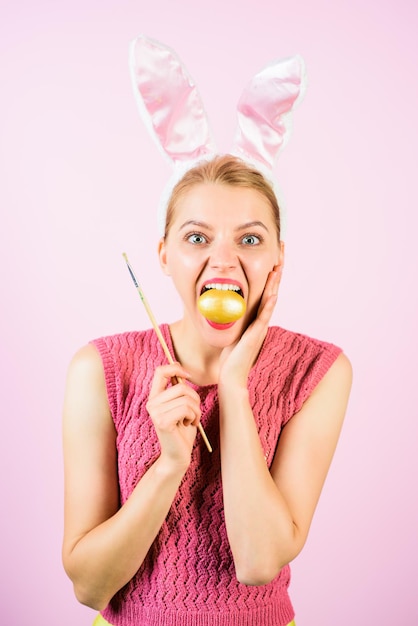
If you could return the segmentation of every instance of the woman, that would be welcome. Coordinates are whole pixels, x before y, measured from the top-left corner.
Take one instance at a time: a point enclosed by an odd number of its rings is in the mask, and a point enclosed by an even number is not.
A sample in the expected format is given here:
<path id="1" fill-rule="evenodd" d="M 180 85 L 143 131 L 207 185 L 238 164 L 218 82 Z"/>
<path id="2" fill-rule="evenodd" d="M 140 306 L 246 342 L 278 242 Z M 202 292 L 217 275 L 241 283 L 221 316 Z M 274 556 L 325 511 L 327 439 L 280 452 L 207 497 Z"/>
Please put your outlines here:
<path id="1" fill-rule="evenodd" d="M 237 157 L 227 155 L 204 160 L 188 171 L 174 188 L 168 207 L 164 235 L 159 244 L 160 267 L 171 277 L 185 307 L 182 319 L 160 328 L 177 362 L 168 365 L 154 331 L 132 332 L 96 340 L 78 352 L 70 365 L 64 408 L 65 492 L 65 528 L 63 560 L 79 601 L 103 612 L 96 624 L 130 625 L 244 625 L 286 626 L 295 616 L 288 594 L 289 564 L 303 547 L 340 432 L 351 384 L 351 367 L 345 355 L 333 345 L 269 325 L 277 297 L 284 259 L 279 209 L 273 189 L 261 173 Z M 197 306 L 201 293 L 212 287 L 238 291 L 246 303 L 245 315 L 231 324 L 215 324 L 204 317 Z M 214 450 L 210 455 L 196 429 L 201 421 Z M 182 382 L 171 384 L 175 376 Z"/>

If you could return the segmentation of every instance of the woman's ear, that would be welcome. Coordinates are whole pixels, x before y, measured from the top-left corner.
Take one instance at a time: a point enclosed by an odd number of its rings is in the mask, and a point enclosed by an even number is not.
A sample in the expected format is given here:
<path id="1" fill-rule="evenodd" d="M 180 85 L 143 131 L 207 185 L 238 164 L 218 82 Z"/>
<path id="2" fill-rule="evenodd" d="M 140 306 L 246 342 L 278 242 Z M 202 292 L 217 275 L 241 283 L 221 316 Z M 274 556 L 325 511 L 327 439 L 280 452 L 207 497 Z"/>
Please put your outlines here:
<path id="1" fill-rule="evenodd" d="M 160 264 L 161 267 L 164 273 L 168 276 L 170 276 L 170 273 L 168 268 L 167 253 L 165 241 L 165 240 L 164 236 L 159 240 L 158 247 L 158 253 Z"/>
<path id="2" fill-rule="evenodd" d="M 277 265 L 281 268 L 283 268 L 284 264 L 285 254 L 285 245 L 284 241 L 280 240 L 279 247 L 279 252 L 278 261 Z"/>

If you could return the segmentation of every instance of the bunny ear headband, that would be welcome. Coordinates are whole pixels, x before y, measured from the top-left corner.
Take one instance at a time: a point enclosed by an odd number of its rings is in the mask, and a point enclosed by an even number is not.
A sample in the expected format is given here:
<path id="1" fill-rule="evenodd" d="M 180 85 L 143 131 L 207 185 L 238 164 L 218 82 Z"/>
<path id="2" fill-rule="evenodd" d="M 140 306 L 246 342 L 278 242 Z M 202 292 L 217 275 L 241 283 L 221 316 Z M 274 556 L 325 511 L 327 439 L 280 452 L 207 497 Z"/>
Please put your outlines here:
<path id="1" fill-rule="evenodd" d="M 160 231 L 164 233 L 167 204 L 175 185 L 189 169 L 204 160 L 209 160 L 217 154 L 204 107 L 194 82 L 174 51 L 160 43 L 144 36 L 140 36 L 132 42 L 130 50 L 130 68 L 136 102 L 143 121 L 165 156 L 169 159 L 173 167 L 173 174 L 161 199 L 158 217 Z M 291 112 L 304 95 L 306 81 L 304 60 L 297 55 L 270 64 L 254 76 L 243 92 L 237 106 L 237 128 L 231 152 L 260 171 L 273 186 L 279 204 L 283 231 L 284 227 L 283 202 L 273 171 L 278 154 L 287 142 L 291 129 Z"/>

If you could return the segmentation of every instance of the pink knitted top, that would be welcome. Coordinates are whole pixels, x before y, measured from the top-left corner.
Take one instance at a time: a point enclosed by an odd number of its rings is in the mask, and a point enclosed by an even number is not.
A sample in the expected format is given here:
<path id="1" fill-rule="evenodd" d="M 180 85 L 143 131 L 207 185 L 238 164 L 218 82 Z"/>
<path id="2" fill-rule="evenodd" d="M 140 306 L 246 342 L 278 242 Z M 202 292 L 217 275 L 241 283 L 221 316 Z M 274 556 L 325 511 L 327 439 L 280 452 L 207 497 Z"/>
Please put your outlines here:
<path id="1" fill-rule="evenodd" d="M 272 582 L 263 586 L 246 586 L 237 581 L 225 527 L 220 467 L 217 385 L 200 387 L 193 385 L 201 397 L 202 424 L 214 449 L 210 455 L 198 433 L 191 464 L 184 477 L 168 515 L 145 560 L 134 578 L 116 594 L 102 614 L 113 626 L 284 626 L 294 618 L 294 612 L 288 593 L 291 569 L 286 565 Z M 151 420 L 145 408 L 155 367 L 167 362 L 154 330 L 139 332 L 131 332 L 98 339 L 93 342 L 100 354 L 103 362 L 109 402 L 117 433 L 118 466 L 121 504 L 125 502 L 141 477 L 159 455 L 159 443 Z M 249 375 L 250 399 L 267 463 L 271 466 L 281 428 L 300 408 L 341 351 L 337 346 L 271 326 L 257 361 Z M 173 355 L 174 353 L 168 325 L 162 325 L 161 330 Z"/>

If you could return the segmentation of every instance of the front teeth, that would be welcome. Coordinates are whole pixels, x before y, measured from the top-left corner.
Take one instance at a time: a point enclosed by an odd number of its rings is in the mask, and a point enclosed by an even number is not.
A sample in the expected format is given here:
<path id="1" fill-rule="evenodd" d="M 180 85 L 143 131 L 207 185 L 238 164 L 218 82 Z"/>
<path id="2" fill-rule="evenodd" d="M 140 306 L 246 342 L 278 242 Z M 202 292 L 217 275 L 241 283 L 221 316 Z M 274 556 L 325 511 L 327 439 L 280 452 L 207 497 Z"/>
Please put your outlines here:
<path id="1" fill-rule="evenodd" d="M 237 285 L 233 284 L 221 283 L 210 283 L 205 285 L 205 289 L 209 289 L 226 290 L 224 291 L 229 290 L 238 292 L 241 290 L 240 289 Z"/>

